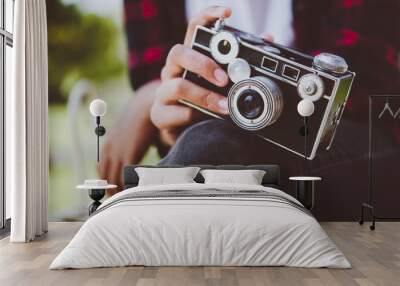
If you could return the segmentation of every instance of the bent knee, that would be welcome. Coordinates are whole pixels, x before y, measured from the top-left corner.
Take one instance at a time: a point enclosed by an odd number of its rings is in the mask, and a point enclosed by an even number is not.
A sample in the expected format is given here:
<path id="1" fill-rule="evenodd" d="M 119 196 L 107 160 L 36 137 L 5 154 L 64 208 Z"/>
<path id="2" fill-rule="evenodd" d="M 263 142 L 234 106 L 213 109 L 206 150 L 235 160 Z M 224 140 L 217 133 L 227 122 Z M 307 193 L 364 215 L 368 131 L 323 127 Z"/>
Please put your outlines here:
<path id="1" fill-rule="evenodd" d="M 161 165 L 178 164 L 186 165 L 187 164 L 242 164 L 246 162 L 254 162 L 254 148 L 250 147 L 254 144 L 254 139 L 252 135 L 245 133 L 240 129 L 225 121 L 216 119 L 203 121 L 193 125 L 185 130 L 179 137 L 176 143 L 164 159 L 160 163 Z"/>

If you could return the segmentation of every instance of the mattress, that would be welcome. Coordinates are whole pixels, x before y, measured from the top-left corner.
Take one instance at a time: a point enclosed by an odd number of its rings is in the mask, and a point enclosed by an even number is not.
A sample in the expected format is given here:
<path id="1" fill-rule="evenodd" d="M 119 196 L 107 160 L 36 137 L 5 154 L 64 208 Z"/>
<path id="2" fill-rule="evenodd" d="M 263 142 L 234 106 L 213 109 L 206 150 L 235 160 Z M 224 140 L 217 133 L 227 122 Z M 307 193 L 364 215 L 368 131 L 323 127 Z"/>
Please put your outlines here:
<path id="1" fill-rule="evenodd" d="M 121 192 L 106 200 L 99 208 L 84 224 L 72 240 L 50 265 L 50 269 L 109 267 L 140 265 L 149 266 L 279 266 L 349 268 L 350 264 L 343 254 L 330 239 L 313 216 L 294 198 L 277 189 L 262 186 L 230 184 L 193 184 L 183 184 L 134 187 Z"/>

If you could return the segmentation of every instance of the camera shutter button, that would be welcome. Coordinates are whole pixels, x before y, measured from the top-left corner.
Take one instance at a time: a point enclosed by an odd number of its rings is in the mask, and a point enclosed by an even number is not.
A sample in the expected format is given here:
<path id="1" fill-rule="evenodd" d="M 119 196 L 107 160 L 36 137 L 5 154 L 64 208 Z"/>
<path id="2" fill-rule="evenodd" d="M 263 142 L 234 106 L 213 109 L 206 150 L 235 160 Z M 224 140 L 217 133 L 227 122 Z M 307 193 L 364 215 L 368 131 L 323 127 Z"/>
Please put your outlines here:
<path id="1" fill-rule="evenodd" d="M 342 74 L 346 72 L 348 68 L 348 66 L 345 60 L 341 57 L 333 54 L 327 53 L 322 53 L 316 56 L 315 55 L 313 62 L 313 66 L 321 70 L 338 74 Z"/>

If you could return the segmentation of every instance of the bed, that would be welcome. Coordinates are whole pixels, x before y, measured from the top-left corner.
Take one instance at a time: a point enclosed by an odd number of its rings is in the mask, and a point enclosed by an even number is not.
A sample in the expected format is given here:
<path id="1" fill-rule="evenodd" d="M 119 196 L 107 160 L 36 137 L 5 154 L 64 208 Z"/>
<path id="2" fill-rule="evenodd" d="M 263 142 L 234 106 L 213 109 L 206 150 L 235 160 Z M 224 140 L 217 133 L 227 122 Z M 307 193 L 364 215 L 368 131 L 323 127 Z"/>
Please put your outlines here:
<path id="1" fill-rule="evenodd" d="M 138 186 L 138 176 L 135 170 L 136 166 L 128 166 L 124 168 L 125 190 L 104 201 L 98 209 L 84 224 L 72 240 L 50 265 L 50 269 L 112 267 L 136 265 L 153 266 L 277 266 L 351 268 L 350 264 L 343 254 L 330 239 L 310 212 L 291 196 L 279 190 L 279 165 L 256 165 L 254 166 L 198 166 L 203 169 L 257 169 L 267 171 L 262 179 L 262 185 L 254 185 L 205 183 L 200 174 L 196 176 L 195 183 L 142 186 Z"/>

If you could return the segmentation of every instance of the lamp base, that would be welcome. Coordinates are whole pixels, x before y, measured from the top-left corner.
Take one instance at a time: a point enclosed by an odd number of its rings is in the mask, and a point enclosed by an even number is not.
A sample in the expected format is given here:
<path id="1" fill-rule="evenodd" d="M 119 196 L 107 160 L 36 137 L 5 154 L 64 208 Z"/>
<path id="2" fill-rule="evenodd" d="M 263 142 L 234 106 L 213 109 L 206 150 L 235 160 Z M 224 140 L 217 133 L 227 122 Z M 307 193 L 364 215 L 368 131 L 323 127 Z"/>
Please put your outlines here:
<path id="1" fill-rule="evenodd" d="M 296 197 L 308 210 L 312 210 L 314 206 L 314 200 L 315 182 L 313 181 L 296 181 Z"/>
<path id="2" fill-rule="evenodd" d="M 105 189 L 89 189 L 89 196 L 94 202 L 90 205 L 89 206 L 89 215 L 90 215 L 96 211 L 97 209 L 101 204 L 100 200 L 104 197 L 105 193 Z"/>
<path id="3" fill-rule="evenodd" d="M 302 176 L 297 176 L 295 177 L 290 177 L 289 180 L 297 182 L 296 183 L 296 198 L 299 202 L 303 204 L 303 206 L 309 210 L 312 210 L 314 206 L 315 200 L 315 183 L 316 181 L 320 181 L 321 179 L 320 177 Z"/>

